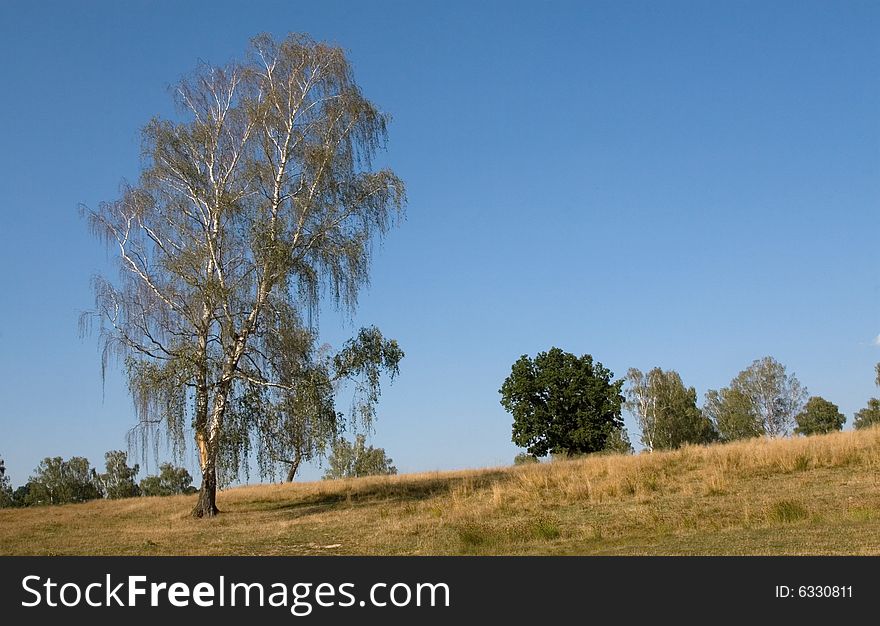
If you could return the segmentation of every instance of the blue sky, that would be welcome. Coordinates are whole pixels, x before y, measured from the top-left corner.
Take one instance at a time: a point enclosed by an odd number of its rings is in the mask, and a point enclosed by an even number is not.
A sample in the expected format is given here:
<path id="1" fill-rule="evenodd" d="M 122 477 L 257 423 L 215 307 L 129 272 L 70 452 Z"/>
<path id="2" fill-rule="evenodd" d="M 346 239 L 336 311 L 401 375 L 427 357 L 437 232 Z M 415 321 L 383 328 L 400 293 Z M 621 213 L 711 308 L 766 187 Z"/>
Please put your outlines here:
<path id="1" fill-rule="evenodd" d="M 173 115 L 166 87 L 202 60 L 219 64 L 241 55 L 253 34 L 301 32 L 345 46 L 365 94 L 393 116 L 387 160 L 408 185 L 409 216 L 377 252 L 371 282 L 352 321 L 327 310 L 322 317 L 322 337 L 337 346 L 360 326 L 374 323 L 399 341 L 407 355 L 395 384 L 385 387 L 372 444 L 384 447 L 402 472 L 507 464 L 517 451 L 497 391 L 516 357 L 554 347 L 592 355 L 621 376 L 629 366 L 674 368 L 700 393 L 723 386 L 754 359 L 770 354 L 788 366 L 811 391 L 838 404 L 849 419 L 872 396 L 880 318 L 880 80 L 880 6 L 875 2 L 533 2 L 529 3 L 409 2 L 214 2 L 3 3 L 0 7 L 0 138 L 0 298 L 0 450 L 15 484 L 23 483 L 42 457 L 82 455 L 102 467 L 104 451 L 123 447 L 134 417 L 123 379 L 113 370 L 102 387 L 97 338 L 79 339 L 76 318 L 92 304 L 90 277 L 111 267 L 106 251 L 90 237 L 76 207 L 114 198 L 123 179 L 137 179 L 140 128 L 152 115 Z M 307 467 L 302 478 L 318 478 L 320 470 Z"/>

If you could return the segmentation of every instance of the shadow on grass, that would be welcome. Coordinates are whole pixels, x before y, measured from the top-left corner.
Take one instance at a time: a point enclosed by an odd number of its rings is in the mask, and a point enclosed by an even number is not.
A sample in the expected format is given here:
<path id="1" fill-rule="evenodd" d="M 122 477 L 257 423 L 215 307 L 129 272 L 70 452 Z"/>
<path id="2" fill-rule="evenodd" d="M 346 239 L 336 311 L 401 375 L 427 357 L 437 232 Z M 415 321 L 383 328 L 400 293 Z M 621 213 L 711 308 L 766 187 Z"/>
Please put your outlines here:
<path id="1" fill-rule="evenodd" d="M 508 476 L 504 471 L 491 471 L 477 476 L 425 478 L 414 480 L 399 480 L 361 485 L 354 483 L 347 488 L 340 486 L 332 491 L 296 496 L 289 500 L 266 501 L 243 504 L 235 508 L 240 511 L 287 512 L 292 517 L 299 518 L 320 513 L 324 513 L 338 509 L 369 506 L 378 502 L 393 503 L 412 502 L 426 500 L 435 496 L 448 494 L 458 487 L 466 485 L 473 490 L 488 488 L 491 484 Z M 328 481 L 328 489 L 334 487 L 333 481 Z"/>

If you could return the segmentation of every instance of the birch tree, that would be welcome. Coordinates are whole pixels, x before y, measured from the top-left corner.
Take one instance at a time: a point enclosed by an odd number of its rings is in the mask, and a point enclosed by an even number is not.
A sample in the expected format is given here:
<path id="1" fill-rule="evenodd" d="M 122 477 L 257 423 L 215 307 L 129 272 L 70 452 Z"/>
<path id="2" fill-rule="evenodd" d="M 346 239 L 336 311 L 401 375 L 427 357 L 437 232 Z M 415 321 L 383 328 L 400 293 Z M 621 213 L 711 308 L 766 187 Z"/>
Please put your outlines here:
<path id="1" fill-rule="evenodd" d="M 663 449 L 675 449 L 687 444 L 705 444 L 717 438 L 713 425 L 696 405 L 697 395 L 693 387 L 686 387 L 677 371 L 654 368 L 646 373 L 631 367 L 626 376 L 627 385 L 625 392 L 627 409 L 636 417 L 642 434 L 642 443 L 648 450 Z"/>
<path id="2" fill-rule="evenodd" d="M 804 405 L 809 393 L 801 384 L 794 374 L 788 374 L 784 365 L 769 356 L 755 361 L 732 380 L 730 386 L 719 391 L 709 391 L 706 396 L 705 410 L 715 423 L 723 439 L 728 440 L 764 435 L 773 437 L 789 434 L 795 424 L 795 417 Z"/>
<path id="3" fill-rule="evenodd" d="M 294 34 L 278 42 L 265 34 L 255 38 L 243 60 L 220 67 L 204 64 L 173 88 L 180 119 L 153 119 L 142 131 L 144 165 L 137 183 L 124 186 L 119 198 L 87 212 L 91 228 L 118 256 L 120 279 L 95 278 L 96 308 L 85 321 L 99 320 L 104 349 L 103 368 L 112 357 L 122 358 L 141 426 L 162 426 L 178 450 L 191 432 L 197 447 L 202 481 L 194 516 L 214 516 L 217 484 L 241 473 L 252 451 L 269 464 L 297 445 L 280 445 L 295 425 L 307 436 L 333 434 L 339 417 L 331 397 L 341 381 L 357 377 L 367 390 L 350 416 L 370 421 L 378 394 L 378 370 L 395 372 L 402 353 L 393 340 L 377 339 L 392 358 L 365 365 L 375 354 L 358 354 L 360 367 L 346 367 L 345 356 L 317 349 L 317 308 L 325 296 L 347 313 L 353 312 L 360 289 L 367 283 L 372 244 L 395 224 L 405 205 L 404 183 L 390 170 L 373 167 L 373 158 L 385 143 L 387 117 L 361 93 L 343 50 Z"/>
<path id="4" fill-rule="evenodd" d="M 105 452 L 105 473 L 99 474 L 98 479 L 105 497 L 112 499 L 133 497 L 139 495 L 139 488 L 134 480 L 140 469 L 136 463 L 133 467 L 128 467 L 128 460 L 126 452 L 119 450 Z"/>
<path id="5" fill-rule="evenodd" d="M 649 450 L 654 450 L 656 438 L 655 432 L 654 403 L 650 393 L 649 376 L 636 368 L 629 368 L 625 377 L 625 386 L 624 391 L 625 401 L 624 406 L 635 418 L 639 427 L 641 441 L 644 447 Z"/>

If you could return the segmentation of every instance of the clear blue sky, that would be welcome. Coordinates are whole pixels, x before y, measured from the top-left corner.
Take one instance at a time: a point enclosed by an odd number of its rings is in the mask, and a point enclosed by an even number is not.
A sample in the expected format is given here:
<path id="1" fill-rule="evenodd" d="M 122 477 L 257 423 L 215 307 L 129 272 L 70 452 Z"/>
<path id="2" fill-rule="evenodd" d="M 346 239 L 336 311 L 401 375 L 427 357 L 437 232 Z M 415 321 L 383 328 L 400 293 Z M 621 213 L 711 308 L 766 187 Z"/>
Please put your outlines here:
<path id="1" fill-rule="evenodd" d="M 373 444 L 385 447 L 402 472 L 506 464 L 517 453 L 497 391 L 516 357 L 557 346 L 579 354 L 590 353 L 621 376 L 629 366 L 674 368 L 701 394 L 724 385 L 754 359 L 770 354 L 788 366 L 812 392 L 838 403 L 849 419 L 873 395 L 880 326 L 880 5 L 876 2 L 532 2 L 528 3 L 412 2 L 5 2 L 0 5 L 0 203 L 0 451 L 17 486 L 45 456 L 85 455 L 99 467 L 108 449 L 122 448 L 134 418 L 124 382 L 115 370 L 102 391 L 97 338 L 78 338 L 77 315 L 92 304 L 90 277 L 109 268 L 107 253 L 89 235 L 76 207 L 115 198 L 121 179 L 137 179 L 139 160 L 138 129 L 154 114 L 172 114 L 166 87 L 202 59 L 218 64 L 240 55 L 254 33 L 302 31 L 347 48 L 365 94 L 393 115 L 388 160 L 408 184 L 409 216 L 379 251 L 357 315 L 350 323 L 329 312 L 321 319 L 324 338 L 337 345 L 361 325 L 375 323 L 407 351 L 398 381 L 384 388 Z"/>

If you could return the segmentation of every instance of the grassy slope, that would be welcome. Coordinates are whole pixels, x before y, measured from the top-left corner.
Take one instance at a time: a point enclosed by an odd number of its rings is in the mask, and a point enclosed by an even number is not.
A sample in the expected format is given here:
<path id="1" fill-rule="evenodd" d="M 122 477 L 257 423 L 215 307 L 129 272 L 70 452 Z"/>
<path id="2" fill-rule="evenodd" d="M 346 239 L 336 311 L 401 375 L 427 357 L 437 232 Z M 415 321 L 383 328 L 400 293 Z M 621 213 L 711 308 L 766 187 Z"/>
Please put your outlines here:
<path id="1" fill-rule="evenodd" d="M 195 496 L 90 502 L 85 504 L 0 511 L 0 554 L 227 554 L 250 555 L 357 554 L 413 555 L 423 554 L 880 554 L 880 428 L 808 438 L 761 440 L 633 456 L 604 456 L 533 466 L 229 489 L 218 496 L 222 515 L 209 521 L 189 518 Z"/>

